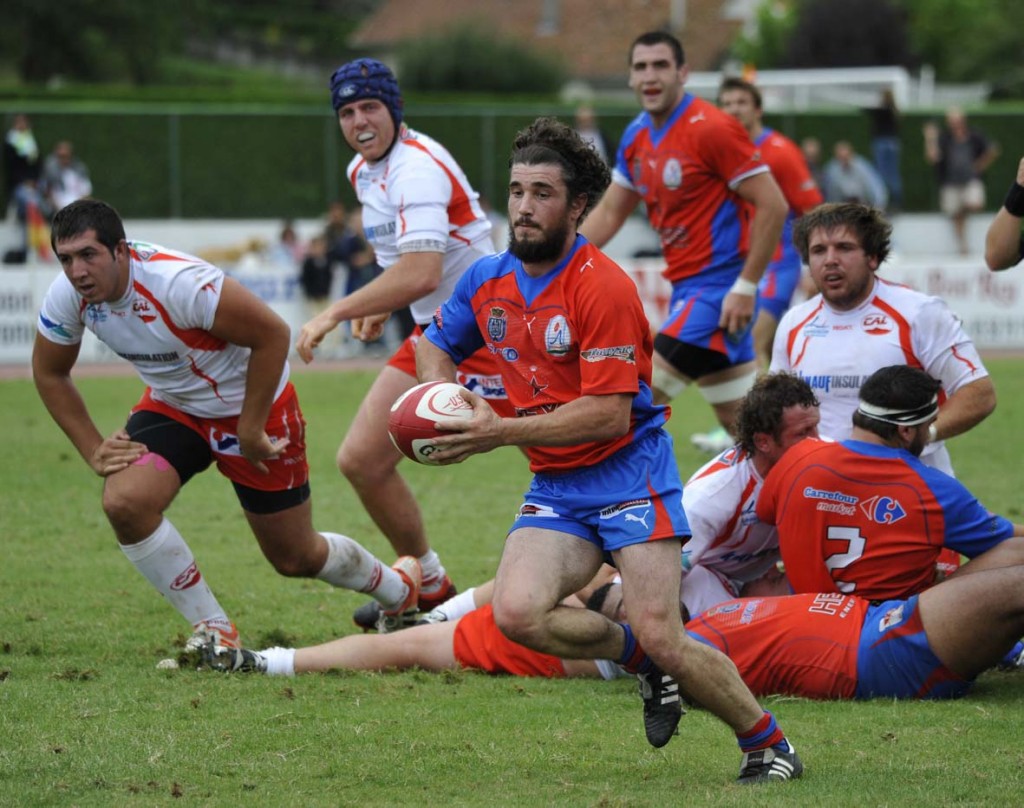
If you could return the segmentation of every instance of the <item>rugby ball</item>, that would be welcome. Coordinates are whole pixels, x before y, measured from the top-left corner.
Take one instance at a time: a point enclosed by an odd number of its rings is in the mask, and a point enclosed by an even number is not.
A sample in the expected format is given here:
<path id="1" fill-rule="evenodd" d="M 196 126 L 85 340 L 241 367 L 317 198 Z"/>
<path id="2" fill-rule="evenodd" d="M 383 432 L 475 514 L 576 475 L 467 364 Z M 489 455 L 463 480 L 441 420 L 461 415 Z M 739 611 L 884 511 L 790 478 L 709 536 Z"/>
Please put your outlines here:
<path id="1" fill-rule="evenodd" d="M 420 384 L 403 393 L 391 407 L 388 424 L 388 430 L 391 440 L 403 455 L 419 463 L 437 465 L 431 458 L 435 450 L 434 439 L 446 433 L 435 428 L 435 424 L 472 418 L 473 408 L 461 394 L 467 390 L 454 382 L 434 381 Z"/>

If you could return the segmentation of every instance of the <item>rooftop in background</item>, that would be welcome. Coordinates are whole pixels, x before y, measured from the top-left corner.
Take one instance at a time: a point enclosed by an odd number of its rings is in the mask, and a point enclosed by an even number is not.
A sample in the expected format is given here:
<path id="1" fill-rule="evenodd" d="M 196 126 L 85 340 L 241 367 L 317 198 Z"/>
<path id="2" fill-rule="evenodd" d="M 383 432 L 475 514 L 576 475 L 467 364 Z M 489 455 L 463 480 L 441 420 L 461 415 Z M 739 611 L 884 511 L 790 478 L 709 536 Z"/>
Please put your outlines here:
<path id="1" fill-rule="evenodd" d="M 386 57 L 402 41 L 478 21 L 483 31 L 493 31 L 499 19 L 501 35 L 534 43 L 539 48 L 551 49 L 566 58 L 570 74 L 598 89 L 621 88 L 625 86 L 629 40 L 647 30 L 668 30 L 681 35 L 689 65 L 695 70 L 711 70 L 720 66 L 730 45 L 758 4 L 747 0 L 516 0 L 445 0 L 441 2 L 398 0 L 385 0 L 356 30 L 348 44 Z"/>

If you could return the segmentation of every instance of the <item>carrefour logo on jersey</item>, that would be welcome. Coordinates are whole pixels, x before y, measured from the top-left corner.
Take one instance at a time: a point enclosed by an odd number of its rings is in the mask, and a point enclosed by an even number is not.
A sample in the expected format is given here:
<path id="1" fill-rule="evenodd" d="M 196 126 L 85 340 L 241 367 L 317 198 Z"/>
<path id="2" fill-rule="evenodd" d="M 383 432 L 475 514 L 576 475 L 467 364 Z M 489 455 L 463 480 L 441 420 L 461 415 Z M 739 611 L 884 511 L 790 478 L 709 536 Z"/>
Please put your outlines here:
<path id="1" fill-rule="evenodd" d="M 907 514 L 900 502 L 889 497 L 875 496 L 861 503 L 860 507 L 865 516 L 873 522 L 881 524 L 892 524 L 904 518 Z"/>

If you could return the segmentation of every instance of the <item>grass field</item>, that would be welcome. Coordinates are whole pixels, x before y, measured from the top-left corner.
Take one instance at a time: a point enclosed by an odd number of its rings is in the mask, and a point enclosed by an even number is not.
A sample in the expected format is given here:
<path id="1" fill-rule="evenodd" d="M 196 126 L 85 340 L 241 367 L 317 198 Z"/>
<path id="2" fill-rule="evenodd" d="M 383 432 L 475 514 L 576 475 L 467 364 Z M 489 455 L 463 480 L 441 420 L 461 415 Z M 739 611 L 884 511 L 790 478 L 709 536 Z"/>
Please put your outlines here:
<path id="1" fill-rule="evenodd" d="M 780 787 L 749 789 L 732 784 L 740 757 L 728 729 L 704 712 L 692 711 L 683 719 L 680 738 L 658 751 L 644 741 L 639 701 L 631 682 L 547 681 L 488 677 L 474 673 L 310 675 L 289 680 L 155 669 L 187 635 L 187 625 L 122 558 L 99 506 L 100 485 L 44 411 L 29 380 L 0 382 L 0 406 L 9 422 L 0 474 L 2 525 L 0 576 L 0 806 L 221 805 L 508 806 L 819 805 L 1016 805 L 1024 786 L 1024 756 L 1019 733 L 1024 711 L 1024 676 L 992 672 L 982 677 L 970 698 L 956 703 L 817 703 L 791 698 L 767 698 L 807 764 L 804 780 Z M 201 569 L 251 645 L 313 643 L 354 631 L 349 614 L 364 598 L 316 582 L 281 579 L 261 556 L 242 519 L 229 484 L 210 470 L 187 487 L 169 513 L 196 553 Z M 423 507 L 433 541 L 459 586 L 469 586 L 494 574 L 505 533 L 529 476 L 524 459 L 514 450 L 504 449 L 451 468 L 405 467 Z M 295 374 L 308 423 L 316 525 L 355 537 L 386 560 L 393 555 L 333 466 L 335 448 L 373 374 L 356 372 Z M 998 412 L 950 447 L 960 476 L 987 506 L 1020 522 L 1020 463 L 1024 362 L 999 358 L 988 363 L 999 392 Z M 86 378 L 78 382 L 102 432 L 117 428 L 142 388 L 135 378 Z M 708 409 L 689 390 L 677 405 L 671 425 L 684 478 L 702 461 L 685 437 L 711 425 Z"/>

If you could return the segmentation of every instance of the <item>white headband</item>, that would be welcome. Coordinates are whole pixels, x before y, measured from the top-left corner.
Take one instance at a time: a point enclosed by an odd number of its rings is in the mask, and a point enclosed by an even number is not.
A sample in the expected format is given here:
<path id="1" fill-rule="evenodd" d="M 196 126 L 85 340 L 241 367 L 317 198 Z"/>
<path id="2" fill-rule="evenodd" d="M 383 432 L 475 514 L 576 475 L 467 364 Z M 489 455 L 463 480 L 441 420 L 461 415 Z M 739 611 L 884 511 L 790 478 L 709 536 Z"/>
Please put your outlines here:
<path id="1" fill-rule="evenodd" d="M 929 403 L 919 408 L 907 409 L 889 408 L 870 404 L 861 399 L 858 406 L 858 412 L 873 419 L 887 423 L 902 426 L 914 426 L 927 422 L 936 416 L 938 412 L 938 398 L 936 394 Z"/>

